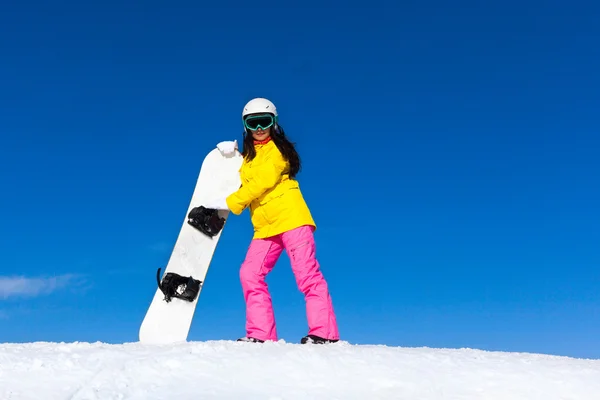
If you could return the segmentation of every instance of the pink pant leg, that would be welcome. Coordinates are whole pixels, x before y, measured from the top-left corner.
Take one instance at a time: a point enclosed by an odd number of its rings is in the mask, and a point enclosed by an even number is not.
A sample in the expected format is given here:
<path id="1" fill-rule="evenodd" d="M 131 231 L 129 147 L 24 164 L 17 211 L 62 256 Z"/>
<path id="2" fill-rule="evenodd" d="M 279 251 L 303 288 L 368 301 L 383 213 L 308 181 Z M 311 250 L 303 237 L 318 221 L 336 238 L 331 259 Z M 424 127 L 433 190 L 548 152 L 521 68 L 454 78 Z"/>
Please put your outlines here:
<path id="1" fill-rule="evenodd" d="M 283 250 L 283 246 L 279 237 L 275 237 L 264 239 L 256 239 L 252 241 L 248 249 L 246 257 L 240 269 L 240 278 L 242 286 L 244 298 L 246 303 L 246 336 L 262 340 L 277 340 L 277 335 L 274 315 L 271 298 L 265 279 L 266 275 L 272 270 Z"/>
<path id="2" fill-rule="evenodd" d="M 287 251 L 298 286 L 305 297 L 309 334 L 328 339 L 339 339 L 338 328 L 327 283 L 320 269 L 320 265 L 316 259 L 316 247 L 313 234 L 313 226 L 303 226 L 281 234 L 282 241 Z"/>

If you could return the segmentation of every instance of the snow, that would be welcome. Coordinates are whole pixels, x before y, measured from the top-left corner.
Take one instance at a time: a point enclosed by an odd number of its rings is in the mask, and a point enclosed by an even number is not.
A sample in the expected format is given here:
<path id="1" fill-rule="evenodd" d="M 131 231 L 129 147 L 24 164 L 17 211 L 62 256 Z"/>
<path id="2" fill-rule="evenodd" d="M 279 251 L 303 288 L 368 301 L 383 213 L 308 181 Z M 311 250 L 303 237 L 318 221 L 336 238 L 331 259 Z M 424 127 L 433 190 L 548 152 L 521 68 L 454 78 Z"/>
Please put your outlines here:
<path id="1" fill-rule="evenodd" d="M 0 399 L 7 400 L 41 399 L 45 400 L 188 399 L 319 399 L 496 400 L 600 400 L 600 360 L 590 360 L 526 353 L 489 352 L 469 349 L 406 348 L 371 345 L 354 345 L 344 342 L 327 345 L 303 345 L 281 341 L 259 344 L 228 341 L 208 341 L 165 345 L 85 343 L 50 343 L 0 344 Z"/>

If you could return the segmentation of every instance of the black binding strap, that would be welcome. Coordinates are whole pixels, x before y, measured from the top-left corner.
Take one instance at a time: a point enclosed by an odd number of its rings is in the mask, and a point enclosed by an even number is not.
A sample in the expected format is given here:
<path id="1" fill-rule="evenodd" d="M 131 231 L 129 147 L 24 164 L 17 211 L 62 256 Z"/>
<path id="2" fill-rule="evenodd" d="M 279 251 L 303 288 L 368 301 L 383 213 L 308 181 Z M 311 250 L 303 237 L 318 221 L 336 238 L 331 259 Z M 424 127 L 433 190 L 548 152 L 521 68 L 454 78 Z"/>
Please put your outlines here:
<path id="1" fill-rule="evenodd" d="M 192 276 L 184 277 L 172 272 L 166 273 L 161 282 L 160 276 L 161 268 L 158 268 L 156 277 L 158 286 L 161 291 L 164 295 L 164 300 L 169 303 L 173 298 L 177 298 L 191 302 L 195 300 L 198 295 L 202 281 L 194 279 Z"/>
<path id="2" fill-rule="evenodd" d="M 211 238 L 217 235 L 222 229 L 226 220 L 218 215 L 218 210 L 206 208 L 203 205 L 192 209 L 188 215 L 188 224 L 192 226 Z"/>

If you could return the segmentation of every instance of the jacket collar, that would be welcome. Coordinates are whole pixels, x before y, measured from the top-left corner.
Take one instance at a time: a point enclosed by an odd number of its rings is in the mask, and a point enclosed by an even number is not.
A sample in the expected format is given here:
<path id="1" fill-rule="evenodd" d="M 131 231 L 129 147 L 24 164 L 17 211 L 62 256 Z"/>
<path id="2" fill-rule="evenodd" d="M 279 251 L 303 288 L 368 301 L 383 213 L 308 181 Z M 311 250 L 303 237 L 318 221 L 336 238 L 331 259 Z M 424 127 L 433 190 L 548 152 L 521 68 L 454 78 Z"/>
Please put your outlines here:
<path id="1" fill-rule="evenodd" d="M 260 141 L 254 140 L 254 145 L 264 145 L 268 143 L 272 140 L 271 136 L 270 135 L 267 139 Z"/>

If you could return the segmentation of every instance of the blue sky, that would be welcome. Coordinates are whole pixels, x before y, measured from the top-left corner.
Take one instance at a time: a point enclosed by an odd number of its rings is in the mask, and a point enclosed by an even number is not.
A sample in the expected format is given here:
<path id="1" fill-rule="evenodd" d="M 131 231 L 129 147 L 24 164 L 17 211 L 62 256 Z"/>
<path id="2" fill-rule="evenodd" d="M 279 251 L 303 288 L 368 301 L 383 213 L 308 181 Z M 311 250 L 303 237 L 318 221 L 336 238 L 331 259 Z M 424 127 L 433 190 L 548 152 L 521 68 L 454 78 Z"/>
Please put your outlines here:
<path id="1" fill-rule="evenodd" d="M 3 5 L 0 22 L 0 342 L 51 341 L 102 341 L 112 343 L 136 341 L 138 329 L 155 289 L 155 271 L 166 264 L 186 211 L 203 156 L 222 140 L 241 139 L 241 108 L 252 96 L 268 97 L 278 105 L 282 126 L 297 145 L 304 164 L 299 181 L 318 226 L 316 236 L 319 260 L 330 286 L 343 340 L 359 343 L 539 352 L 581 357 L 600 357 L 600 119 L 599 5 L 573 2 L 386 2 L 374 1 L 364 4 L 306 1 L 301 4 L 242 2 L 168 2 L 64 1 L 51 7 L 42 2 L 22 1 Z M 233 339 L 244 335 L 244 307 L 238 272 L 252 234 L 248 213 L 230 219 L 215 255 L 190 333 L 189 340 Z M 269 278 L 280 338 L 294 343 L 307 332 L 303 298 L 298 291 L 285 254 Z"/>

